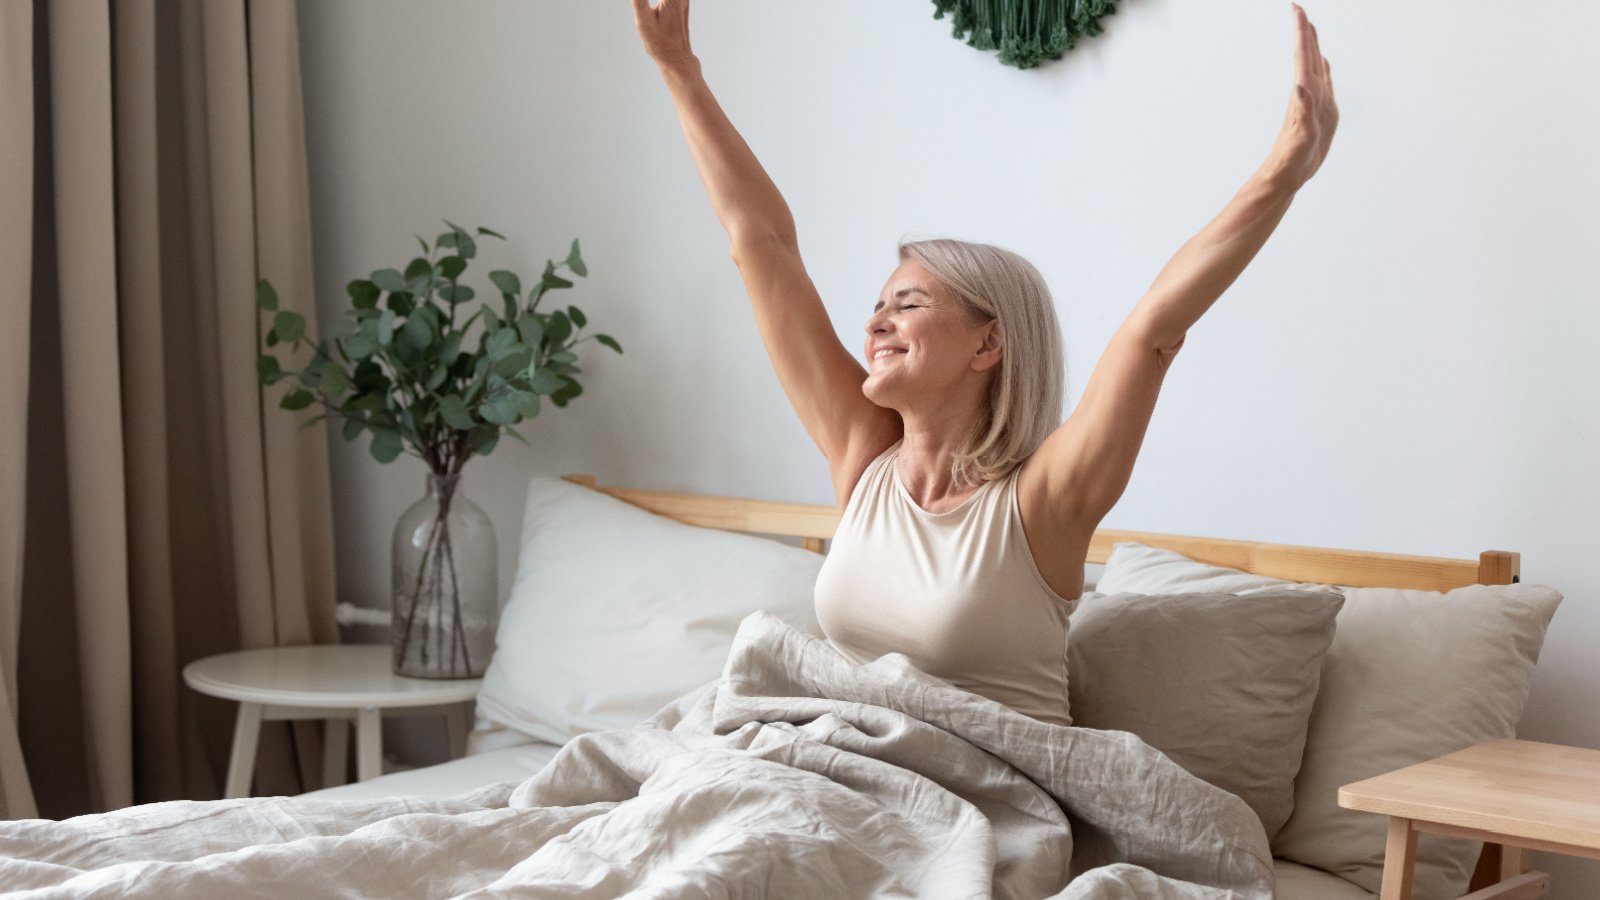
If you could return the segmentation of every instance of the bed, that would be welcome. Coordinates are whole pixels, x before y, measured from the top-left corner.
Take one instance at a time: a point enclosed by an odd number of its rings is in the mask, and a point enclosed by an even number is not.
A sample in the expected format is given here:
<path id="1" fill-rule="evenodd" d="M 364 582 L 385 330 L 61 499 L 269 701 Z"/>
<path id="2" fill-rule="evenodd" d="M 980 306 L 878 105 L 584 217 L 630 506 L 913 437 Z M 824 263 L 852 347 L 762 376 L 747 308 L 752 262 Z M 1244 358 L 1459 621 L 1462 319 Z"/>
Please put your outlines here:
<path id="1" fill-rule="evenodd" d="M 1007 806 L 988 794 L 937 811 L 935 794 L 917 795 L 913 807 L 953 835 L 964 821 L 980 851 L 970 860 L 955 841 L 892 874 L 883 894 L 925 896 L 988 895 L 1002 896 L 1279 897 L 1289 900 L 1355 900 L 1377 896 L 1386 823 L 1333 805 L 1338 785 L 1485 740 L 1514 736 L 1543 636 L 1561 595 L 1548 587 L 1521 584 L 1518 554 L 1490 550 L 1473 559 L 1446 559 L 1109 530 L 1097 533 L 1088 558 L 1099 579 L 1071 611 L 1072 728 L 1049 727 L 928 678 L 890 655 L 866 668 L 836 663 L 810 614 L 810 585 L 839 516 L 831 507 L 598 486 L 590 476 L 531 480 L 518 568 L 465 758 L 286 799 L 191 804 L 144 831 L 161 834 L 202 817 L 230 821 L 238 836 L 135 865 L 133 855 L 83 865 L 81 848 L 118 819 L 0 837 L 0 877 L 40 870 L 6 867 L 8 859 L 73 860 L 87 875 L 124 867 L 122 888 L 204 859 L 231 860 L 180 885 L 234 883 L 248 871 L 283 873 L 306 860 L 305 851 L 238 855 L 253 841 L 354 840 L 389 825 L 501 814 L 507 798 L 566 808 L 625 808 L 599 794 L 563 793 L 563 768 L 600 780 L 643 763 L 614 747 L 686 734 L 752 733 L 763 764 L 817 748 L 802 740 L 761 743 L 759 721 L 786 720 L 785 732 L 849 750 L 847 739 L 898 748 L 864 761 L 831 756 L 810 768 L 868 785 L 887 760 L 896 798 L 944 776 L 935 757 L 972 753 L 962 778 L 990 784 L 1005 773 L 1007 798 L 1045 788 L 1058 806 L 1026 796 Z M 1417 900 L 1458 896 L 1498 869 L 1497 846 L 1423 836 L 1415 881 Z M 706 884 L 764 867 L 774 850 L 718 847 L 733 861 Z M 757 881 L 775 896 L 844 896 L 843 885 L 783 889 L 779 874 L 762 871 Z M 706 888 L 674 889 L 662 877 L 629 887 L 640 896 L 717 895 Z M 599 880 L 571 896 L 619 896 L 623 882 Z M 678 744 L 651 757 L 649 765 L 671 768 L 685 753 Z M 364 812 L 339 828 L 317 824 L 334 810 Z M 730 768 L 713 786 L 742 785 L 751 770 Z M 342 849 L 301 873 L 315 880 Z M 680 810 L 696 795 L 670 796 L 665 809 Z M 824 669 L 832 680 L 819 695 L 812 673 Z M 980 871 L 982 889 L 952 887 Z M 1071 886 L 1054 893 L 1070 856 Z M 630 791 L 656 777 L 636 772 Z M 440 884 L 422 893 L 456 893 Z"/>

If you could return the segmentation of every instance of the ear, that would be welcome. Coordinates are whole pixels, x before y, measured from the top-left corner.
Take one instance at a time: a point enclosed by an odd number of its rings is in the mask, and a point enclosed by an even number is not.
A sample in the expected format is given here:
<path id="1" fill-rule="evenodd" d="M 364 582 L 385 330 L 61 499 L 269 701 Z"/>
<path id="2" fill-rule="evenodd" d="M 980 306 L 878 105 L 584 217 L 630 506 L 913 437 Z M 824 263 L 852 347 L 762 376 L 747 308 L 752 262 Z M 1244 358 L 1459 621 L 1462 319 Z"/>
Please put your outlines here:
<path id="1" fill-rule="evenodd" d="M 976 371 L 985 371 L 997 365 L 1003 357 L 1005 341 L 1003 331 L 997 319 L 986 324 L 982 343 L 972 358 L 972 368 Z"/>

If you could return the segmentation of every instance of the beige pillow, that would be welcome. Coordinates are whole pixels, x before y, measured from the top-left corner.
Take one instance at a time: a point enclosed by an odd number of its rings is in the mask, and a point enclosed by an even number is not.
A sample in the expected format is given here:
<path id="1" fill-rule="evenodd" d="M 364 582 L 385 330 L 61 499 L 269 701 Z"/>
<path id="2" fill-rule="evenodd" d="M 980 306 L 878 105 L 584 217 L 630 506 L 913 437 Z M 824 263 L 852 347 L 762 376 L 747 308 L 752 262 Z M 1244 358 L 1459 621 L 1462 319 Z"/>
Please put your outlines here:
<path id="1" fill-rule="evenodd" d="M 1220 593 L 1085 595 L 1071 617 L 1072 651 L 1068 657 L 1070 706 L 1075 725 L 1133 732 L 1198 777 L 1241 797 L 1257 813 L 1270 839 L 1289 819 L 1322 659 L 1334 636 L 1334 621 L 1343 600 L 1337 593 L 1273 590 L 1248 596 Z"/>
<path id="2" fill-rule="evenodd" d="M 1514 737 L 1549 621 L 1562 598 L 1555 589 L 1534 585 L 1474 586 L 1443 593 L 1392 589 L 1346 589 L 1333 641 L 1323 661 L 1321 682 L 1310 719 L 1304 757 L 1296 783 L 1293 815 L 1271 843 L 1275 855 L 1333 872 L 1375 893 L 1380 889 L 1387 818 L 1337 807 L 1337 790 L 1341 786 L 1489 740 Z M 1101 591 L 1182 592 L 1204 589 L 1242 593 L 1283 588 L 1293 583 L 1195 562 L 1174 552 L 1133 544 L 1116 545 L 1099 584 Z M 1443 900 L 1464 894 L 1482 844 L 1423 833 L 1419 838 L 1414 900 Z"/>

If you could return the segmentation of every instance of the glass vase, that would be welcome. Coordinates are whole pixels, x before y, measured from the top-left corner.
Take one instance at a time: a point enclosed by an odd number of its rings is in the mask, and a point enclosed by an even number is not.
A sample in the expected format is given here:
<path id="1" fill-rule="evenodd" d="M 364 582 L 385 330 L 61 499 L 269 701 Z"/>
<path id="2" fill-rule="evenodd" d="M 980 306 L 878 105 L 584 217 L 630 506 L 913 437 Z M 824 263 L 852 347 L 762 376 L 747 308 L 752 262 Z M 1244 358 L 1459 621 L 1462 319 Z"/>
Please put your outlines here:
<path id="1" fill-rule="evenodd" d="M 392 546 L 393 604 L 393 669 L 398 675 L 441 679 L 478 677 L 483 674 L 493 650 L 498 617 L 497 542 L 491 519 L 460 490 L 459 475 L 429 474 L 426 495 L 403 512 L 395 528 Z"/>

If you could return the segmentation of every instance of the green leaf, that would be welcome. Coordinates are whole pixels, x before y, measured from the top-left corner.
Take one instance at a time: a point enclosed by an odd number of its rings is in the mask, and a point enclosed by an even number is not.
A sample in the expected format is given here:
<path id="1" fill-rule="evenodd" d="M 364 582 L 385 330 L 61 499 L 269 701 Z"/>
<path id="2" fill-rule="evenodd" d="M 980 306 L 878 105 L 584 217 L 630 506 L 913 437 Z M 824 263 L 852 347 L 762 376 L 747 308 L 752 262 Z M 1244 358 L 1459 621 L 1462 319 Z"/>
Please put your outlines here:
<path id="1" fill-rule="evenodd" d="M 577 362 L 578 358 L 576 354 L 569 351 L 563 351 L 550 355 L 550 361 L 557 363 L 573 363 Z"/>
<path id="2" fill-rule="evenodd" d="M 612 349 L 619 354 L 623 353 L 622 347 L 614 338 L 609 335 L 603 334 L 596 334 L 594 337 L 596 341 Z"/>
<path id="3" fill-rule="evenodd" d="M 453 364 L 460 355 L 460 345 L 463 336 L 459 333 L 453 333 L 446 337 L 439 350 L 439 359 L 442 364 L 448 366 Z"/>
<path id="4" fill-rule="evenodd" d="M 530 313 L 521 316 L 517 319 L 516 326 L 522 338 L 523 343 L 532 348 L 540 348 L 544 334 L 544 327 L 539 315 Z"/>
<path id="5" fill-rule="evenodd" d="M 392 341 L 396 317 L 394 310 L 386 310 L 381 313 L 377 323 L 376 341 L 379 346 L 388 346 Z"/>
<path id="6" fill-rule="evenodd" d="M 364 431 L 366 426 L 362 420 L 358 418 L 351 417 L 346 419 L 343 428 L 343 435 L 346 440 L 354 440 Z"/>
<path id="7" fill-rule="evenodd" d="M 278 296 L 272 285 L 266 279 L 258 279 L 257 288 L 257 302 L 259 309 L 263 311 L 274 312 L 278 310 Z"/>
<path id="8" fill-rule="evenodd" d="M 476 230 L 477 234 L 482 235 L 488 235 L 503 240 L 507 239 L 501 234 L 485 227 L 478 227 Z"/>
<path id="9" fill-rule="evenodd" d="M 436 241 L 436 248 L 455 248 L 457 243 L 455 232 L 447 232 L 439 235 Z"/>
<path id="10" fill-rule="evenodd" d="M 456 242 L 456 247 L 459 254 L 463 259 L 471 259 L 475 257 L 476 253 L 476 244 L 472 237 L 463 232 L 458 232 Z"/>
<path id="11" fill-rule="evenodd" d="M 424 384 L 425 389 L 430 392 L 436 391 L 444 382 L 448 376 L 448 366 L 441 364 L 436 366 L 429 374 Z"/>
<path id="12" fill-rule="evenodd" d="M 547 267 L 542 276 L 541 283 L 541 291 L 557 288 L 568 288 L 572 287 L 574 283 L 563 278 L 555 274 L 553 262 L 547 262 Z"/>
<path id="13" fill-rule="evenodd" d="M 418 310 L 416 314 L 409 316 L 402 327 L 400 335 L 401 341 L 407 345 L 418 350 L 423 350 L 433 343 L 435 333 L 428 317 Z"/>
<path id="14" fill-rule="evenodd" d="M 479 413 L 485 421 L 495 425 L 507 425 L 516 422 L 520 416 L 516 407 L 508 396 L 503 393 L 487 400 L 480 406 Z"/>
<path id="15" fill-rule="evenodd" d="M 417 257 L 412 260 L 405 271 L 403 277 L 408 282 L 420 279 L 430 279 L 433 273 L 432 266 L 425 257 Z"/>
<path id="16" fill-rule="evenodd" d="M 551 395 L 550 399 L 559 407 L 565 407 L 568 402 L 582 393 L 582 387 L 574 380 L 568 377 L 563 377 L 565 387 Z"/>
<path id="17" fill-rule="evenodd" d="M 441 399 L 439 409 L 444 422 L 452 429 L 461 430 L 471 430 L 476 424 L 461 396 L 451 394 Z"/>
<path id="18" fill-rule="evenodd" d="M 456 280 L 467 267 L 467 262 L 459 256 L 449 256 L 441 259 L 440 266 L 442 277 L 448 280 Z"/>
<path id="19" fill-rule="evenodd" d="M 359 396 L 347 402 L 345 407 L 349 410 L 379 414 L 387 412 L 387 393 L 381 394 L 372 393 Z"/>
<path id="20" fill-rule="evenodd" d="M 323 394 L 330 398 L 337 398 L 347 390 L 350 386 L 348 375 L 340 365 L 325 365 L 321 371 L 320 388 Z"/>
<path id="21" fill-rule="evenodd" d="M 419 235 L 415 235 L 422 248 L 424 255 L 428 255 L 430 251 L 426 241 Z"/>
<path id="22" fill-rule="evenodd" d="M 309 391 L 301 389 L 295 389 L 286 394 L 280 403 L 280 407 L 287 410 L 300 410 L 306 408 L 314 401 L 314 397 Z"/>
<path id="23" fill-rule="evenodd" d="M 507 379 L 515 377 L 526 369 L 532 361 L 533 354 L 531 349 L 521 344 L 517 344 L 507 352 L 492 362 L 491 371 L 495 374 Z M 512 329 L 505 329 L 499 334 L 513 334 Z"/>
<path id="24" fill-rule="evenodd" d="M 586 327 L 587 323 L 586 317 L 580 309 L 575 306 L 569 306 L 567 311 L 572 321 L 580 328 Z"/>
<path id="25" fill-rule="evenodd" d="M 522 290 L 519 277 L 508 270 L 495 270 L 489 273 L 490 279 L 503 294 L 508 294 L 516 297 L 520 295 Z"/>
<path id="26" fill-rule="evenodd" d="M 275 331 L 270 328 L 264 340 L 265 346 L 270 348 L 275 346 L 280 342 Z"/>
<path id="27" fill-rule="evenodd" d="M 519 413 L 525 418 L 534 418 L 539 415 L 541 404 L 539 396 L 531 391 L 519 391 L 512 391 L 510 395 L 513 404 Z"/>
<path id="28" fill-rule="evenodd" d="M 488 456 L 499 442 L 500 429 L 497 425 L 475 429 L 472 452 L 477 455 Z"/>
<path id="29" fill-rule="evenodd" d="M 407 293 L 391 293 L 387 304 L 389 309 L 401 316 L 408 316 L 415 307 L 412 296 Z"/>
<path id="30" fill-rule="evenodd" d="M 570 270 L 579 276 L 586 277 L 587 273 L 586 266 L 581 258 L 579 248 L 579 243 L 578 239 L 574 239 L 568 256 L 565 263 Z"/>
<path id="31" fill-rule="evenodd" d="M 571 322 L 565 312 L 558 311 L 550 315 L 545 327 L 547 340 L 550 346 L 561 346 L 571 334 Z"/>
<path id="32" fill-rule="evenodd" d="M 506 354 L 517 344 L 518 335 L 515 330 L 507 328 L 498 331 L 491 335 L 485 344 L 485 348 L 492 360 Z"/>
<path id="33" fill-rule="evenodd" d="M 552 362 L 548 367 L 551 371 L 561 375 L 573 375 L 582 374 L 582 370 L 578 366 L 568 363 Z"/>
<path id="34" fill-rule="evenodd" d="M 545 368 L 538 368 L 529 373 L 529 383 L 530 389 L 540 394 L 555 394 L 566 386 L 567 381 L 559 375 Z"/>
<path id="35" fill-rule="evenodd" d="M 341 349 L 347 358 L 357 362 L 365 360 L 376 352 L 378 348 L 375 338 L 363 332 L 344 339 L 339 342 Z"/>
<path id="36" fill-rule="evenodd" d="M 485 321 L 485 332 L 492 333 L 498 331 L 502 326 L 500 319 L 488 305 L 480 307 Z"/>
<path id="37" fill-rule="evenodd" d="M 259 355 L 257 362 L 258 379 L 264 384 L 271 385 L 284 378 L 284 374 L 281 370 L 278 360 L 274 357 L 269 355 Z"/>
<path id="38" fill-rule="evenodd" d="M 390 463 L 404 451 L 402 437 L 399 431 L 391 428 L 374 427 L 372 440 L 370 446 L 371 455 L 380 463 Z"/>
<path id="39" fill-rule="evenodd" d="M 389 379 L 377 362 L 370 360 L 366 360 L 358 363 L 354 371 L 353 382 L 359 391 L 386 391 L 390 385 Z"/>
<path id="40" fill-rule="evenodd" d="M 391 268 L 374 271 L 371 275 L 371 281 L 379 290 L 391 293 L 401 293 L 406 291 L 406 278 L 397 270 Z"/>
<path id="41" fill-rule="evenodd" d="M 464 285 L 451 285 L 439 289 L 439 296 L 447 302 L 457 304 L 469 301 L 475 297 L 475 291 L 472 287 Z"/>
<path id="42" fill-rule="evenodd" d="M 273 330 L 281 341 L 287 343 L 296 343 L 304 336 L 305 320 L 301 314 L 290 311 L 278 311 L 275 316 Z"/>

